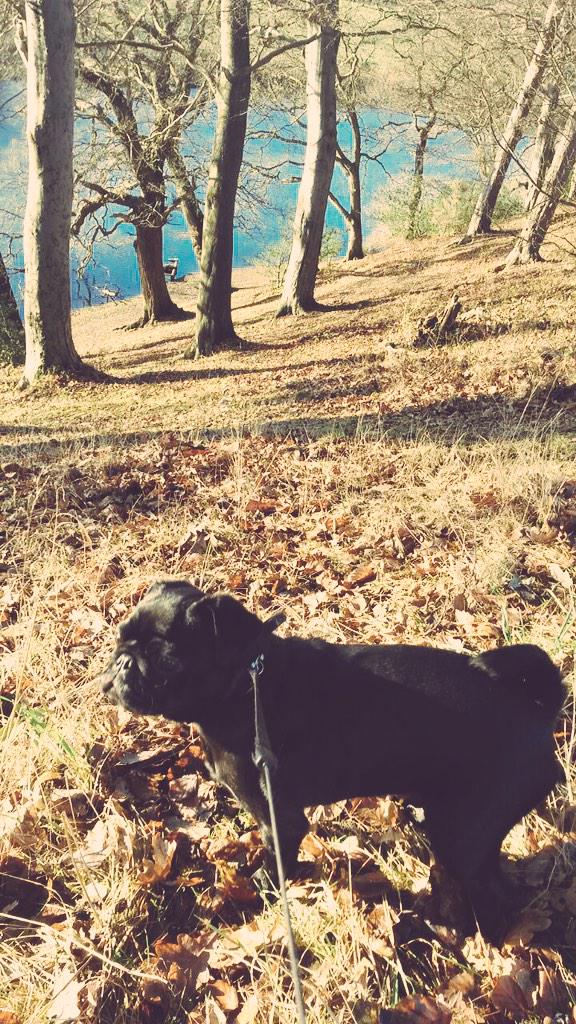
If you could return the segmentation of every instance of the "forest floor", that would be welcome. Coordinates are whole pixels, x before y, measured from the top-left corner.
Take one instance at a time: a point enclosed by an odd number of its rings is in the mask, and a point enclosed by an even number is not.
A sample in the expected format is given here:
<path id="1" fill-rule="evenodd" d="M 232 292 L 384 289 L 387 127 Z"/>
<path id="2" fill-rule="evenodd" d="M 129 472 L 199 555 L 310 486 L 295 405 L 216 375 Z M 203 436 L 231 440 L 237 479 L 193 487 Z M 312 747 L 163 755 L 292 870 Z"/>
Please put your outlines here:
<path id="1" fill-rule="evenodd" d="M 541 644 L 565 673 L 569 697 L 556 736 L 568 782 L 511 832 L 504 847 L 520 904 L 517 918 L 501 950 L 458 932 L 446 889 L 429 883 L 429 846 L 409 806 L 386 797 L 317 808 L 300 856 L 312 862 L 312 881 L 289 886 L 310 1024 L 537 1020 L 576 1021 L 576 839 L 574 689 L 576 500 L 576 221 L 558 220 L 543 263 L 495 273 L 512 243 L 508 232 L 458 248 L 445 239 L 398 245 L 357 263 L 333 262 L 322 268 L 317 296 L 325 309 L 304 317 L 274 320 L 277 293 L 266 269 L 235 272 L 234 319 L 246 346 L 195 363 L 182 357 L 194 319 L 132 331 L 119 329 L 138 315 L 138 299 L 75 313 L 74 338 L 82 356 L 112 376 L 105 385 L 47 383 L 26 393 L 15 392 L 16 371 L 0 373 L 0 628 L 2 741 L 0 755 L 0 1024 L 137 1024 L 245 1024 L 295 1020 L 280 908 L 262 903 L 249 877 L 261 853 L 257 833 L 229 796 L 207 780 L 195 734 L 158 720 L 141 720 L 106 704 L 93 680 L 112 649 L 116 627 L 154 578 L 183 575 L 206 591 L 230 590 L 256 612 L 285 611 L 283 632 L 338 641 L 415 642 L 471 651 L 522 640 Z M 440 310 L 456 291 L 464 304 L 463 319 L 449 345 L 414 347 L 418 319 Z M 194 279 L 170 286 L 177 303 L 194 311 Z"/>

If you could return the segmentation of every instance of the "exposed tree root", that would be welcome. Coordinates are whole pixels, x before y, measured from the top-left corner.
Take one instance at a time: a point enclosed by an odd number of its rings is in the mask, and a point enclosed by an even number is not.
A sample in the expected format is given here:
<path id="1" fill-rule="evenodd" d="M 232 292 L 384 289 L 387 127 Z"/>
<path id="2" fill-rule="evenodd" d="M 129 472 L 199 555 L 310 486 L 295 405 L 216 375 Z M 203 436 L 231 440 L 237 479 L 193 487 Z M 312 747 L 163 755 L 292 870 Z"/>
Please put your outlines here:
<path id="1" fill-rule="evenodd" d="M 145 313 L 135 321 L 115 329 L 120 330 L 129 331 L 168 322 L 176 322 L 194 318 L 195 313 L 184 309 L 174 304 L 173 309 L 166 313 L 160 316 Z"/>
<path id="2" fill-rule="evenodd" d="M 78 359 L 72 367 L 62 368 L 52 367 L 38 372 L 31 381 L 23 374 L 17 385 L 17 390 L 22 391 L 32 388 L 41 387 L 48 384 L 55 384 L 61 386 L 65 386 L 71 382 L 97 383 L 102 384 L 115 382 L 113 377 Z"/>
<path id="3" fill-rule="evenodd" d="M 201 339 L 200 342 L 196 341 L 185 349 L 183 353 L 183 358 L 190 359 L 195 359 L 210 356 L 221 351 L 237 350 L 245 350 L 251 347 L 250 343 L 241 338 L 235 332 L 216 342 L 209 338 Z"/>
<path id="4" fill-rule="evenodd" d="M 279 307 L 275 315 L 276 318 L 280 318 L 293 315 L 296 316 L 303 314 L 322 311 L 324 307 L 314 299 L 302 300 L 294 299 L 286 301 Z"/>

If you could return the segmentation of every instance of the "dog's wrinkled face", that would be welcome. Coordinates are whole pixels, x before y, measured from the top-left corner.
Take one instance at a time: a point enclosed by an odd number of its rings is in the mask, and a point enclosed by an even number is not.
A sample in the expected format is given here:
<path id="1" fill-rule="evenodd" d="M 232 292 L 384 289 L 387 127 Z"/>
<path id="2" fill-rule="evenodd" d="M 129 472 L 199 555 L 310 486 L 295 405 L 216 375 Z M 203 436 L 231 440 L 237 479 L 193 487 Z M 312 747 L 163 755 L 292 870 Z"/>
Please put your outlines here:
<path id="1" fill-rule="evenodd" d="M 121 624 L 116 649 L 109 664 L 100 677 L 101 689 L 114 701 L 139 714 L 160 715 L 181 722 L 199 721 L 208 703 L 225 684 L 229 666 L 234 666 L 234 653 L 250 633 L 245 620 L 259 621 L 237 602 L 225 596 L 206 597 L 198 589 L 184 581 L 167 581 L 153 584 L 130 616 Z"/>

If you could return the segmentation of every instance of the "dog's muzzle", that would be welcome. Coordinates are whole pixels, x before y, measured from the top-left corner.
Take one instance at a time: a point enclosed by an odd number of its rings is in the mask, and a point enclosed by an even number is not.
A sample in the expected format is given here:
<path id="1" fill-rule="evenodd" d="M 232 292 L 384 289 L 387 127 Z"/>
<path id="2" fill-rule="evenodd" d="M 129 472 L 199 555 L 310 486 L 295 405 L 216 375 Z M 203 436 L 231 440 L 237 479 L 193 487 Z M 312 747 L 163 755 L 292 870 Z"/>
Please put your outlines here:
<path id="1" fill-rule="evenodd" d="M 102 692 L 107 694 L 113 700 L 125 704 L 130 704 L 132 700 L 142 693 L 141 676 L 136 659 L 133 655 L 127 652 L 121 652 L 100 676 L 98 681 Z"/>

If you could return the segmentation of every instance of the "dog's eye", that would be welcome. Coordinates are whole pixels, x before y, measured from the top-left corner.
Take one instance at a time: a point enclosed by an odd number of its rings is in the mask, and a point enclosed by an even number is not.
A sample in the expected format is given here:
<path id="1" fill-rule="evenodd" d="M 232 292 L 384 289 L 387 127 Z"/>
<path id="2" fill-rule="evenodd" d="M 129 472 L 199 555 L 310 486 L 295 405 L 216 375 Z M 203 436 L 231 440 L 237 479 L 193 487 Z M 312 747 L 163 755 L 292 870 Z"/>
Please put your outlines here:
<path id="1" fill-rule="evenodd" d="M 145 651 L 147 656 L 153 656 L 161 654 L 164 647 L 164 641 L 158 637 L 154 637 L 148 641 L 145 646 Z"/>

